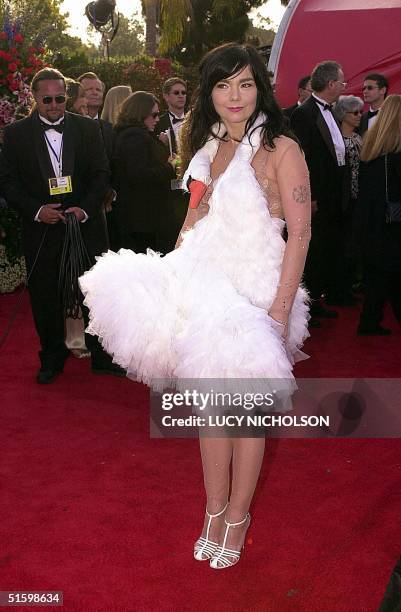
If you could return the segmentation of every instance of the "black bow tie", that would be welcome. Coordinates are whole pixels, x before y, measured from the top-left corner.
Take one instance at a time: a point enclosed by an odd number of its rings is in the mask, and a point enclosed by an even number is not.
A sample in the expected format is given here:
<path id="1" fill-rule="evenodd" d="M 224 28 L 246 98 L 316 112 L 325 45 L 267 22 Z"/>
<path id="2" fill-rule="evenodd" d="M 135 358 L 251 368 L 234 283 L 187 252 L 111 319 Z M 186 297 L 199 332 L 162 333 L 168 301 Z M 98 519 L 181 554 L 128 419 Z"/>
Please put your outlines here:
<path id="1" fill-rule="evenodd" d="M 379 110 L 371 111 L 369 109 L 368 114 L 368 120 L 373 117 L 374 117 L 378 114 Z"/>
<path id="2" fill-rule="evenodd" d="M 328 110 L 332 112 L 333 110 L 333 105 L 331 104 L 326 103 L 321 101 L 316 98 L 314 98 L 315 102 L 319 104 L 319 105 L 323 107 L 323 110 Z"/>
<path id="3" fill-rule="evenodd" d="M 171 121 L 173 125 L 174 125 L 183 121 L 184 119 L 184 117 L 180 118 L 176 117 L 175 115 L 170 112 L 169 111 Z"/>
<path id="4" fill-rule="evenodd" d="M 46 131 L 53 129 L 62 134 L 64 130 L 64 119 L 61 123 L 54 125 L 45 123 L 42 121 L 40 122 L 43 129 Z"/>

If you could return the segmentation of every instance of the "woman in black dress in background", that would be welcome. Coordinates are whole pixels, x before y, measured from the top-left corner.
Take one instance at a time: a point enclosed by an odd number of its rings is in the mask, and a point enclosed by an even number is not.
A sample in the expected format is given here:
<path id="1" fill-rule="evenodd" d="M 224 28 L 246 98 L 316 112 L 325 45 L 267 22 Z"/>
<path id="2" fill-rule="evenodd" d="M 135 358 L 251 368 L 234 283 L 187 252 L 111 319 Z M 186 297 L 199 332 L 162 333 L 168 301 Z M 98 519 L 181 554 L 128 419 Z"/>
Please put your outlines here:
<path id="1" fill-rule="evenodd" d="M 131 249 L 137 253 L 146 253 L 147 248 L 164 253 L 172 249 L 174 245 L 169 245 L 166 232 L 170 222 L 170 212 L 169 203 L 171 179 L 175 179 L 175 171 L 169 160 L 168 148 L 152 133 L 159 119 L 159 106 L 157 98 L 150 92 L 138 91 L 129 96 L 123 103 L 115 126 L 116 140 L 112 166 L 114 186 L 118 194 L 117 211 L 122 240 L 121 247 Z"/>
<path id="2" fill-rule="evenodd" d="M 401 201 L 401 95 L 390 95 L 384 102 L 374 126 L 366 133 L 362 147 L 359 184 L 359 215 L 363 240 L 362 244 L 366 290 L 358 331 L 359 335 L 389 335 L 391 331 L 381 326 L 385 301 L 390 301 L 395 316 L 401 326 L 401 222 L 390 222 L 386 217 L 386 190 L 391 201 Z"/>

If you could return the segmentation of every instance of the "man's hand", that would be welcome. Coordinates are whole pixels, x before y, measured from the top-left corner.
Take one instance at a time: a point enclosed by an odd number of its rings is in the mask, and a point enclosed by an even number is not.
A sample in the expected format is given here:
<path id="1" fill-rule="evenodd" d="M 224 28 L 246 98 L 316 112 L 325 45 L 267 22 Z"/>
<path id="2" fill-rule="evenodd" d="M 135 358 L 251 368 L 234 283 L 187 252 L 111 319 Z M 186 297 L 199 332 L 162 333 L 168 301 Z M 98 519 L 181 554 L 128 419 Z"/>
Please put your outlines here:
<path id="1" fill-rule="evenodd" d="M 64 221 L 63 213 L 58 210 L 61 206 L 61 204 L 46 204 L 48 205 L 43 205 L 39 213 L 38 217 L 41 222 L 48 224 L 57 224 L 60 220 Z"/>
<path id="2" fill-rule="evenodd" d="M 104 208 L 106 213 L 111 212 L 112 210 L 112 205 L 116 198 L 116 194 L 115 190 L 111 189 L 110 189 L 108 193 L 104 202 Z"/>
<path id="3" fill-rule="evenodd" d="M 169 145 L 169 138 L 166 132 L 161 132 L 158 137 L 159 137 L 159 140 L 168 147 Z"/>
<path id="4" fill-rule="evenodd" d="M 64 212 L 67 213 L 73 213 L 79 222 L 83 221 L 85 218 L 85 214 L 83 210 L 81 208 L 77 207 L 70 207 Z"/>

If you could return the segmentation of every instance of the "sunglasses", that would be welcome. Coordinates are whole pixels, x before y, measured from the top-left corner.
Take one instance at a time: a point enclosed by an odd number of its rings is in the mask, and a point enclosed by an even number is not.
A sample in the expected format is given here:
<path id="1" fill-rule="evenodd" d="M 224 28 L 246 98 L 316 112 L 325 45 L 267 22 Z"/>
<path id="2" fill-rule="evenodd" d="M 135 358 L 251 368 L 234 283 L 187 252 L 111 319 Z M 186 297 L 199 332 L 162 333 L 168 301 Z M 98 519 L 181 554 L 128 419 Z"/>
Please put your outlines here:
<path id="1" fill-rule="evenodd" d="M 159 111 L 157 112 L 150 113 L 152 114 L 150 116 L 154 119 L 158 118 L 160 116 L 160 112 Z"/>
<path id="2" fill-rule="evenodd" d="M 51 104 L 53 100 L 58 104 L 64 103 L 66 100 L 66 96 L 64 95 L 58 95 L 54 96 L 43 96 L 42 98 L 42 102 L 46 105 Z"/>
<path id="3" fill-rule="evenodd" d="M 355 110 L 357 111 L 347 111 L 348 114 L 351 114 L 355 116 L 361 115 L 364 113 L 360 110 Z"/>
<path id="4" fill-rule="evenodd" d="M 370 85 L 366 85 L 362 87 L 362 91 L 369 90 L 369 91 L 374 89 L 378 88 L 377 84 L 376 86 Z"/>
<path id="5" fill-rule="evenodd" d="M 170 92 L 174 95 L 181 95 L 186 96 L 186 92 L 185 90 L 183 91 L 176 91 Z"/>

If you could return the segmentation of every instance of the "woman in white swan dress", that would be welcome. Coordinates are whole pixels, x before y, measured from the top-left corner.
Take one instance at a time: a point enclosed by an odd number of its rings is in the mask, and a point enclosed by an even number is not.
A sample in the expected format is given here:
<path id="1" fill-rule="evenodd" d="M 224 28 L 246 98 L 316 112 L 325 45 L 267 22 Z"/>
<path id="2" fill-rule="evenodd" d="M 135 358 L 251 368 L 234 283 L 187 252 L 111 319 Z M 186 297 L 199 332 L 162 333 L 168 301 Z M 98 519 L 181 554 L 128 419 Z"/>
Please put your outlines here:
<path id="1" fill-rule="evenodd" d="M 183 181 L 190 186 L 191 202 L 176 250 L 163 258 L 154 253 L 136 254 L 127 250 L 103 255 L 92 270 L 81 277 L 81 285 L 90 314 L 89 332 L 98 335 L 104 347 L 132 378 L 158 389 L 163 378 L 178 389 L 184 379 L 282 379 L 291 385 L 293 363 L 304 356 L 299 349 L 307 335 L 307 294 L 300 284 L 310 236 L 310 193 L 307 167 L 298 143 L 292 138 L 273 95 L 265 65 L 253 46 L 230 43 L 209 52 L 201 62 L 199 88 L 195 94 L 183 141 L 183 151 L 188 150 L 192 158 Z M 218 438 L 201 435 L 200 443 L 206 493 L 206 512 L 202 534 L 195 544 L 194 557 L 200 561 L 207 560 L 213 569 L 226 568 L 238 562 L 250 521 L 249 509 L 259 474 L 264 452 L 265 438 Z M 286 223 L 287 241 L 281 237 Z"/>

